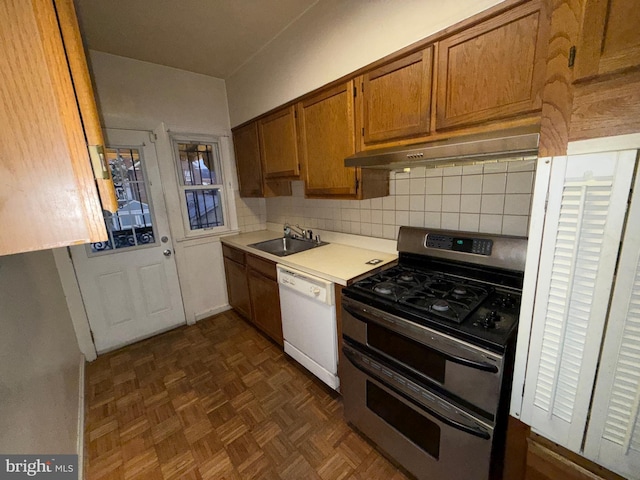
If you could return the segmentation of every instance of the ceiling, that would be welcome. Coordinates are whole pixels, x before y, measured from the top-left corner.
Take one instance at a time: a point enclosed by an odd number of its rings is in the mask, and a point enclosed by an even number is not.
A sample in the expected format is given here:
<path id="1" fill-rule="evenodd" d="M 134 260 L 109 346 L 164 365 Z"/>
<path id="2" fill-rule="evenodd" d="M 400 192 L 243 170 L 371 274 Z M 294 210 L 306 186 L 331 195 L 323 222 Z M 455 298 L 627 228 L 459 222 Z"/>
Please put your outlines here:
<path id="1" fill-rule="evenodd" d="M 226 79 L 308 9 L 319 0 L 76 0 L 77 11 L 85 44 L 90 49 Z"/>

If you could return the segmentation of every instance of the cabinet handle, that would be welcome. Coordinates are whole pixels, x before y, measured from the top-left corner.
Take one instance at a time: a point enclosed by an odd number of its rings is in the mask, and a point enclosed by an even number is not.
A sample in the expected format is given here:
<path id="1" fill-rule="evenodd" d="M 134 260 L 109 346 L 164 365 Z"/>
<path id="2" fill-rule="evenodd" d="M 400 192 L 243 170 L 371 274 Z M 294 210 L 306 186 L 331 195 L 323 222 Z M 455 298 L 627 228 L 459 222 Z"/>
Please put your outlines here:
<path id="1" fill-rule="evenodd" d="M 104 149 L 103 145 L 89 145 L 89 152 L 95 179 L 105 179 L 105 180 L 109 178 L 109 172 L 108 167 L 105 156 Z"/>

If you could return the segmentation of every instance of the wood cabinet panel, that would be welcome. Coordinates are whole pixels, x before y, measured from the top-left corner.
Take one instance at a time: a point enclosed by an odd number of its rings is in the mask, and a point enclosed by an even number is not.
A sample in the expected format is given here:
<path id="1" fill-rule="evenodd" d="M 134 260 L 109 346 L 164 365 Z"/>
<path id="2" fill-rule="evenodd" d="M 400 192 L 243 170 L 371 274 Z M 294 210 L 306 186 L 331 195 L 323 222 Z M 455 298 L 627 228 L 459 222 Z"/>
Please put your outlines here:
<path id="1" fill-rule="evenodd" d="M 226 257 L 223 258 L 224 263 L 229 303 L 235 310 L 247 319 L 251 319 L 251 309 L 246 267 Z"/>
<path id="2" fill-rule="evenodd" d="M 361 134 L 365 146 L 388 140 L 428 134 L 430 126 L 432 85 L 433 46 L 363 74 L 360 87 L 362 106 Z"/>
<path id="3" fill-rule="evenodd" d="M 246 265 L 245 253 L 239 249 L 233 248 L 223 244 L 222 246 L 223 256 L 238 263 L 242 265 Z"/>
<path id="4" fill-rule="evenodd" d="M 532 433 L 531 437 L 527 439 L 526 469 L 524 479 L 529 480 L 624 480 L 624 478 L 540 436 Z"/>
<path id="5" fill-rule="evenodd" d="M 589 82 L 575 85 L 573 96 L 573 105 L 569 135 L 569 141 L 628 134 L 640 132 L 640 72 L 633 72 L 622 75 L 617 75 L 603 82 Z"/>
<path id="6" fill-rule="evenodd" d="M 247 255 L 247 266 L 251 269 L 256 271 L 269 278 L 273 280 L 277 280 L 277 275 L 276 264 L 272 261 L 263 259 L 252 255 Z"/>
<path id="7" fill-rule="evenodd" d="M 227 245 L 222 245 L 229 304 L 257 327 L 279 344 L 283 345 L 279 292 L 275 262 L 252 255 Z"/>
<path id="8" fill-rule="evenodd" d="M 260 147 L 260 153 L 262 160 L 264 179 L 275 179 L 284 178 L 295 179 L 300 176 L 297 141 L 295 110 L 294 106 L 290 106 L 259 120 L 258 124 Z"/>
<path id="9" fill-rule="evenodd" d="M 456 127 L 501 119 L 536 111 L 542 107 L 541 90 L 543 85 L 546 59 L 548 20 L 543 2 L 533 1 L 517 7 L 439 42 L 438 47 L 438 78 L 436 116 L 436 129 Z"/>
<path id="10" fill-rule="evenodd" d="M 248 269 L 248 280 L 252 306 L 253 310 L 253 323 L 262 330 L 280 345 L 283 345 L 282 327 L 279 296 L 279 290 L 277 281 L 269 278 L 254 270 Z"/>
<path id="11" fill-rule="evenodd" d="M 585 4 L 582 27 L 579 42 L 577 46 L 574 79 L 581 79 L 620 71 L 640 65 L 640 12 L 637 1 L 633 0 L 586 0 Z"/>
<path id="12" fill-rule="evenodd" d="M 277 180 L 268 181 L 264 179 L 262 164 L 260 153 L 260 146 L 257 122 L 253 122 L 241 127 L 233 130 L 233 139 L 235 154 L 239 186 L 239 192 L 241 197 L 258 197 L 291 196 L 291 181 Z"/>
<path id="13" fill-rule="evenodd" d="M 90 164 L 84 133 L 54 6 L 50 1 L 28 2 L 20 0 L 7 0 L 0 3 L 0 94 L 3 100 L 0 104 L 0 186 L 0 255 L 106 240 L 107 236 L 100 203 Z"/>
<path id="14" fill-rule="evenodd" d="M 574 88 L 572 84 L 573 74 L 573 68 L 569 66 L 570 47 L 577 44 L 580 26 L 579 22 L 581 17 L 584 0 L 563 0 L 558 2 L 554 2 L 550 16 L 549 44 L 547 51 L 547 60 L 541 119 L 539 156 L 546 157 L 566 155 L 572 109 Z"/>
<path id="15" fill-rule="evenodd" d="M 54 0 L 56 10 L 60 26 L 60 30 L 73 80 L 73 83 L 87 143 L 91 147 L 104 147 L 105 143 L 91 79 L 90 77 L 83 44 L 79 29 L 75 8 L 72 0 Z M 118 209 L 118 204 L 110 170 L 106 168 L 106 178 L 98 178 L 96 181 L 103 209 L 115 213 Z"/>
<path id="16" fill-rule="evenodd" d="M 240 194 L 241 197 L 260 197 L 264 196 L 263 183 L 263 175 L 260 156 L 258 128 L 256 122 L 253 122 L 243 127 L 233 130 L 233 139 Z"/>
<path id="17" fill-rule="evenodd" d="M 301 156 L 305 173 L 305 194 L 310 195 L 356 195 L 356 169 L 344 167 L 344 158 L 355 153 L 353 80 L 301 102 L 298 106 L 300 145 Z"/>

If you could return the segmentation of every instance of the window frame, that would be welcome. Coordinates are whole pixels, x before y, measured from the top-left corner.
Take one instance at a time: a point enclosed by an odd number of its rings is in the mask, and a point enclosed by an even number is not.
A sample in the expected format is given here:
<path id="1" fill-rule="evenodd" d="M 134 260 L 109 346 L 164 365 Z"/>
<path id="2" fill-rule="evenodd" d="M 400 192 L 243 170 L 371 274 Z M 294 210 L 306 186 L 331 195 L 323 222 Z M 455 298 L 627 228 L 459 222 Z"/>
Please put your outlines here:
<path id="1" fill-rule="evenodd" d="M 224 154 L 223 143 L 220 136 L 189 134 L 177 134 L 170 137 L 172 152 L 172 159 L 177 185 L 183 229 L 185 238 L 198 238 L 229 233 L 232 229 L 232 222 L 230 216 L 233 212 L 229 200 L 230 188 L 227 188 L 228 176 L 226 165 L 226 158 Z M 179 143 L 204 144 L 210 144 L 213 148 L 213 154 L 218 156 L 217 160 L 220 170 L 216 174 L 218 183 L 209 185 L 185 185 L 184 178 L 180 162 Z M 187 190 L 218 190 L 222 209 L 223 225 L 215 227 L 209 227 L 198 229 L 191 229 L 187 205 L 186 194 Z"/>

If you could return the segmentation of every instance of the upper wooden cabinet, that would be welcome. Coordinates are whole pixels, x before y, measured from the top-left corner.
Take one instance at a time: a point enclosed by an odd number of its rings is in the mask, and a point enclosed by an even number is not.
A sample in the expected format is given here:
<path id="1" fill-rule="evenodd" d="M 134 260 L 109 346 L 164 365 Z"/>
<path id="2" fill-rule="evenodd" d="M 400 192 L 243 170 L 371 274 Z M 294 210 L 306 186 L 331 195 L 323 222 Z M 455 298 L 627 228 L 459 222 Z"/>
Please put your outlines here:
<path id="1" fill-rule="evenodd" d="M 470 125 L 507 118 L 540 110 L 542 105 L 541 97 L 545 71 L 549 21 L 542 1 L 532 1 L 521 5 L 445 39 L 438 43 L 438 78 L 436 108 L 436 130 Z"/>
<path id="2" fill-rule="evenodd" d="M 353 81 L 350 81 L 319 94 L 298 104 L 300 149 L 305 175 L 305 194 L 310 195 L 355 195 L 357 190 L 355 168 L 344 168 L 344 158 L 355 153 Z"/>
<path id="3" fill-rule="evenodd" d="M 0 4 L 0 98 L 0 174 L 0 255 L 106 240 L 107 236 L 101 205 L 90 161 L 83 123 L 97 122 L 97 113 L 79 35 L 72 0 L 3 0 Z M 104 207 L 113 211 L 115 196 L 112 185 L 106 178 L 104 184 Z"/>
<path id="4" fill-rule="evenodd" d="M 360 96 L 358 100 L 361 104 L 358 126 L 363 146 L 367 146 L 394 139 L 428 135 L 430 129 L 433 59 L 433 45 L 425 49 L 392 62 L 364 74 L 359 82 Z"/>
<path id="5" fill-rule="evenodd" d="M 72 76 L 74 88 L 82 121 L 86 140 L 91 155 L 103 156 L 102 149 L 105 143 L 97 106 L 80 33 L 73 0 L 54 0 L 55 5 L 70 72 Z M 96 168 L 101 167 L 103 175 L 96 181 L 103 209 L 115 213 L 119 208 L 114 186 L 112 181 L 111 174 L 103 158 L 95 158 L 102 161 L 102 165 L 97 165 Z"/>
<path id="6" fill-rule="evenodd" d="M 305 173 L 305 194 L 310 197 L 369 198 L 388 194 L 388 173 L 364 172 L 360 169 L 344 167 L 344 158 L 356 152 L 354 129 L 354 81 L 349 81 L 324 91 L 299 103 L 298 110 L 300 151 Z"/>
<path id="7" fill-rule="evenodd" d="M 640 10 L 637 0 L 587 0 L 585 3 L 583 19 L 579 40 L 576 50 L 576 55 L 574 76 L 576 80 L 620 71 L 640 65 Z"/>
<path id="8" fill-rule="evenodd" d="M 291 105 L 259 120 L 258 124 L 260 147 L 264 178 L 269 179 L 297 179 L 300 175 L 297 146 L 295 107 Z"/>
<path id="9" fill-rule="evenodd" d="M 233 130 L 233 137 L 239 185 L 239 192 L 241 197 L 268 197 L 282 195 L 291 195 L 291 186 L 289 181 L 266 181 L 263 175 L 257 122 L 252 122 L 244 126 Z"/>

